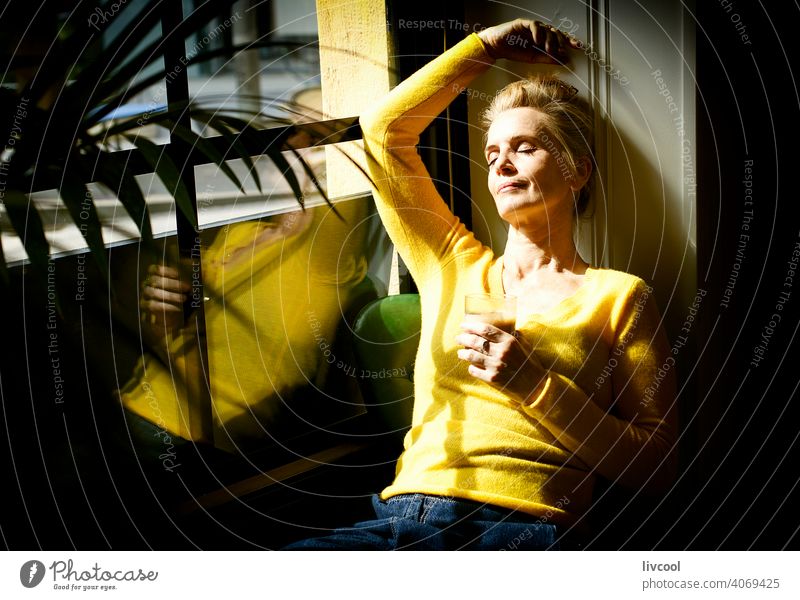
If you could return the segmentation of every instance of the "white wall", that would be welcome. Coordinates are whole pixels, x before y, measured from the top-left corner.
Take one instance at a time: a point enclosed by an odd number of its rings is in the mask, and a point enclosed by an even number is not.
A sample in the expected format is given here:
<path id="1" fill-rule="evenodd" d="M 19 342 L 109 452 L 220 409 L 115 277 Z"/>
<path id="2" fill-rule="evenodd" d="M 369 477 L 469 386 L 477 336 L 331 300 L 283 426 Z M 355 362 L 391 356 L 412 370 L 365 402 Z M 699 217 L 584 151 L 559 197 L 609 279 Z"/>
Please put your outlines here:
<path id="1" fill-rule="evenodd" d="M 666 318 L 668 335 L 674 340 L 679 332 L 695 293 L 696 270 L 695 247 L 695 200 L 693 183 L 694 169 L 694 68 L 693 21 L 685 17 L 681 1 L 643 0 L 636 4 L 620 0 L 597 2 L 539 0 L 512 5 L 471 1 L 466 10 L 466 23 L 487 26 L 519 17 L 538 19 L 570 31 L 590 47 L 584 52 L 574 51 L 570 70 L 557 69 L 562 78 L 577 86 L 585 97 L 591 99 L 597 113 L 596 150 L 599 167 L 596 185 L 594 219 L 579 226 L 581 255 L 592 263 L 634 273 L 655 284 L 657 301 Z M 473 226 L 477 236 L 500 253 L 504 250 L 505 230 L 486 187 L 486 169 L 482 154 L 482 131 L 472 126 L 470 140 L 472 168 Z M 490 95 L 517 77 L 536 71 L 555 69 L 500 61 L 492 70 L 475 81 L 470 99 L 470 122 L 477 125 L 479 113 L 488 104 L 478 94 Z M 660 70 L 662 81 L 657 81 L 652 72 Z M 678 122 L 683 118 L 683 138 Z M 672 105 L 663 94 L 672 95 Z"/>

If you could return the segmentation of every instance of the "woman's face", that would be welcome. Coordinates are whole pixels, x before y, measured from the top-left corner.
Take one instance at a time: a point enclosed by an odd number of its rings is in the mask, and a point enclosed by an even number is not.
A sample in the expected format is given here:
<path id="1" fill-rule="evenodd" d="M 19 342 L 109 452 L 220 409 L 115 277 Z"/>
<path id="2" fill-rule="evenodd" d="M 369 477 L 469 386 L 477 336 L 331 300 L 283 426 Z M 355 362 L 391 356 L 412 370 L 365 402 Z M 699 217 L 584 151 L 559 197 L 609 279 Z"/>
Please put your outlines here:
<path id="1" fill-rule="evenodd" d="M 542 126 L 543 115 L 533 108 L 521 107 L 504 111 L 496 117 L 489 128 L 485 153 L 488 165 L 488 185 L 501 217 L 519 229 L 541 227 L 544 222 L 551 228 L 560 225 L 571 225 L 574 211 L 573 189 L 574 181 L 571 177 L 566 161 L 555 142 L 547 134 Z"/>

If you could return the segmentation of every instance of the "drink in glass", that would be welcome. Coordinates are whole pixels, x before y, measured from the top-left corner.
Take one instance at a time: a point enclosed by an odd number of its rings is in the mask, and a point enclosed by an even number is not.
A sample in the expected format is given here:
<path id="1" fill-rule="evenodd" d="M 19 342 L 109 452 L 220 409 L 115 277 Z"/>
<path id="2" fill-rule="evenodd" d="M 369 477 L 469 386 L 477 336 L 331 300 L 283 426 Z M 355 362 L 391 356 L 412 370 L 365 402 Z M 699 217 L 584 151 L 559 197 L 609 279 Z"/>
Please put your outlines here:
<path id="1" fill-rule="evenodd" d="M 465 298 L 465 320 L 477 320 L 488 323 L 508 333 L 514 333 L 516 326 L 516 297 L 504 295 L 482 294 L 467 294 Z"/>

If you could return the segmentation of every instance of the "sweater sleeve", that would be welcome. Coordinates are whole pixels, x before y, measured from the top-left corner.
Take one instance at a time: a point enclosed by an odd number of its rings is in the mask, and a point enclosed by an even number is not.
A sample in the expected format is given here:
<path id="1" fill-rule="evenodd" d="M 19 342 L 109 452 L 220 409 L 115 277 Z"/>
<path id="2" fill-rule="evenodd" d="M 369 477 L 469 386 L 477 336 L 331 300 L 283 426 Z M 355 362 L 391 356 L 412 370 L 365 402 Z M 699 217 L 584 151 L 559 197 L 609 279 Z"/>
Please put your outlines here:
<path id="1" fill-rule="evenodd" d="M 677 467 L 677 457 L 675 445 L 677 425 L 676 388 L 674 373 L 675 362 L 660 324 L 660 316 L 650 289 L 642 280 L 636 280 L 620 311 L 613 346 L 608 357 L 615 401 L 608 411 L 601 409 L 572 379 L 551 371 L 541 392 L 522 409 L 538 420 L 569 450 L 604 477 L 631 487 L 642 487 L 651 492 L 659 492 L 667 489 L 674 478 Z"/>
<path id="2" fill-rule="evenodd" d="M 486 52 L 482 42 L 476 34 L 472 34 L 397 86 L 376 108 L 362 116 L 360 120 L 370 173 L 375 188 L 378 210 L 389 235 L 418 283 L 439 272 L 440 264 L 451 254 L 463 250 L 465 245 L 477 244 L 474 237 L 452 213 L 438 193 L 416 149 L 421 132 L 449 105 L 471 80 L 488 68 L 493 61 Z"/>

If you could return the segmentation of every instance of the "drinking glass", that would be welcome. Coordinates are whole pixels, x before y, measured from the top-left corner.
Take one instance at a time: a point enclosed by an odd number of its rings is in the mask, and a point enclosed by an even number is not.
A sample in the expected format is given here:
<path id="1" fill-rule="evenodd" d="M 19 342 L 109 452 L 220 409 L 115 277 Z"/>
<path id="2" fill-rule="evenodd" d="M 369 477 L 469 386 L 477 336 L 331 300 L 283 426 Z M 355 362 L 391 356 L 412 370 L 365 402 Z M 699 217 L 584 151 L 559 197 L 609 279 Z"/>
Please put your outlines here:
<path id="1" fill-rule="evenodd" d="M 516 297 L 496 294 L 467 294 L 465 298 L 465 318 L 469 320 L 477 320 L 488 323 L 508 333 L 514 333 L 516 326 Z"/>

